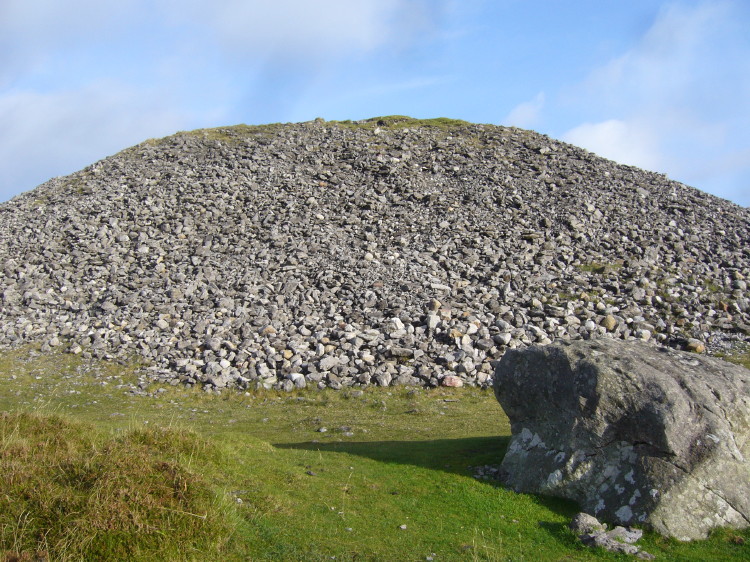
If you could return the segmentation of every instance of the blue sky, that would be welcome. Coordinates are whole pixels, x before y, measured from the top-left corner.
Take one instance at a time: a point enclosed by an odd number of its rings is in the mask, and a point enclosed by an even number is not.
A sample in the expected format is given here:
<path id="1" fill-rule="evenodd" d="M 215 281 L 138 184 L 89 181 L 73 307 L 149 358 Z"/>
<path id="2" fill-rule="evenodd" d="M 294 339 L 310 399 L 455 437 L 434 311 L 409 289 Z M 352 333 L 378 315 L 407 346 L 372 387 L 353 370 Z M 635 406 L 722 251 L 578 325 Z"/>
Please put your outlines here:
<path id="1" fill-rule="evenodd" d="M 0 202 L 56 176 L 67 174 L 145 139 L 201 127 L 326 119 L 359 119 L 386 114 L 404 114 L 419 118 L 446 117 L 529 128 L 578 145 L 615 160 L 666 173 L 669 177 L 750 207 L 750 3 L 746 0 L 574 0 L 273 0 L 120 0 L 110 3 L 99 0 L 0 0 Z"/>

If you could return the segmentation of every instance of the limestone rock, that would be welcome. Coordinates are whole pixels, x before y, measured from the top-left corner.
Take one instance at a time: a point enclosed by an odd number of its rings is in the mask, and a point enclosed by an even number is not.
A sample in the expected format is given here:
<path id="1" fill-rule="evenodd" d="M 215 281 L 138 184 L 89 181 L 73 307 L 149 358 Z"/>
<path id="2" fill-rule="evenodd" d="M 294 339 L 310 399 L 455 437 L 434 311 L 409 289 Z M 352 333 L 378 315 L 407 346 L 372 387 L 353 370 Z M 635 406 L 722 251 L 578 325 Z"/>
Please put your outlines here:
<path id="1" fill-rule="evenodd" d="M 711 529 L 722 526 L 741 528 L 750 526 L 750 370 L 717 359 L 648 345 L 641 342 L 622 342 L 604 338 L 508 351 L 497 365 L 494 382 L 495 394 L 510 420 L 513 435 L 501 467 L 505 483 L 518 491 L 559 496 L 577 501 L 582 509 L 610 523 L 647 526 L 660 533 L 684 540 L 705 538 Z"/>
<path id="2" fill-rule="evenodd" d="M 442 385 L 448 387 L 459 387 L 463 386 L 463 380 L 457 376 L 453 375 L 447 375 L 442 380 Z"/>
<path id="3" fill-rule="evenodd" d="M 653 173 L 621 165 L 531 131 L 488 125 L 379 118 L 352 123 L 316 122 L 192 131 L 147 141 L 0 204 L 0 350 L 34 343 L 99 359 L 126 360 L 136 354 L 148 367 L 147 376 L 161 383 L 245 388 L 248 383 L 279 389 L 304 383 L 339 388 L 400 384 L 440 385 L 445 373 L 458 377 L 467 385 L 491 385 L 486 366 L 507 350 L 561 338 L 637 338 L 677 346 L 693 338 L 704 344 L 706 353 L 750 334 L 750 306 L 745 279 L 750 278 L 750 210 Z"/>
<path id="4" fill-rule="evenodd" d="M 609 331 L 613 331 L 617 325 L 617 321 L 614 316 L 610 315 L 608 315 L 603 319 L 602 324 L 608 332 Z"/>
<path id="5" fill-rule="evenodd" d="M 590 515 L 585 513 L 578 513 L 569 524 L 569 528 L 576 534 L 583 543 L 589 546 L 602 548 L 608 551 L 632 555 L 642 559 L 652 560 L 654 556 L 634 545 L 641 538 L 643 533 L 640 529 L 626 528 L 618 526 L 607 532 L 606 526 Z"/>
<path id="6" fill-rule="evenodd" d="M 603 524 L 594 517 L 586 513 L 580 512 L 574 517 L 569 525 L 569 528 L 578 535 L 583 534 L 593 534 L 597 532 L 604 532 L 607 526 Z"/>

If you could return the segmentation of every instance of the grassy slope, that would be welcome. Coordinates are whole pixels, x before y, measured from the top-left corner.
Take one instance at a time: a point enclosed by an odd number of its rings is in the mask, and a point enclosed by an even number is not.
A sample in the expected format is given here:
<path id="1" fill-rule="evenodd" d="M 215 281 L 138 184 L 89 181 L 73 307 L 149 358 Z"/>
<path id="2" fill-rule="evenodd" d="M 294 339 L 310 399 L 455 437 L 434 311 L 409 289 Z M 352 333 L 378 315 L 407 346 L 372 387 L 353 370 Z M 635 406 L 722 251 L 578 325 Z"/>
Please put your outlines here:
<path id="1" fill-rule="evenodd" d="M 515 494 L 473 478 L 470 466 L 499 463 L 510 433 L 507 421 L 491 393 L 470 389 L 446 390 L 369 389 L 360 395 L 349 391 L 310 391 L 288 395 L 270 393 L 212 395 L 169 387 L 152 397 L 132 397 L 122 385 L 135 379 L 131 368 L 85 363 L 70 355 L 41 356 L 29 348 L 0 355 L 0 412 L 38 412 L 42 417 L 4 415 L 0 421 L 0 519 L 0 553 L 47 551 L 54 559 L 129 559 L 326 560 L 467 560 L 555 560 L 622 559 L 582 548 L 565 526 L 577 508 L 568 502 Z M 710 541 L 682 544 L 651 535 L 641 541 L 645 549 L 664 559 L 705 560 L 747 559 L 749 532 L 718 532 Z"/>

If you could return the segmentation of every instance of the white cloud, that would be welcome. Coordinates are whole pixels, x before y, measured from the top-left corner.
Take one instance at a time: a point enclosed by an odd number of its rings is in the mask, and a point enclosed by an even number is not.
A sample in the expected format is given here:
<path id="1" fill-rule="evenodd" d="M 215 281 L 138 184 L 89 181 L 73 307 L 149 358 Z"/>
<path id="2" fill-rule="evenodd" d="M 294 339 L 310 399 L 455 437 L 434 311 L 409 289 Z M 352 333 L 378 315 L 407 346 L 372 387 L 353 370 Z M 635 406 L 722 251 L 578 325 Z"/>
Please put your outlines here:
<path id="1" fill-rule="evenodd" d="M 299 68 L 349 58 L 384 47 L 397 48 L 434 29 L 436 19 L 443 9 L 445 0 L 203 0 L 122 0 L 113 3 L 96 0 L 1 0 L 0 6 L 0 62 L 0 88 L 10 86 L 16 78 L 28 77 L 33 72 L 51 73 L 61 58 L 66 63 L 81 56 L 92 57 L 92 51 L 108 52 L 109 57 L 121 60 L 130 57 L 147 43 L 151 48 L 149 54 L 154 60 L 179 53 L 183 57 L 212 60 L 221 64 L 240 64 L 248 73 L 267 64 Z"/>
<path id="2" fill-rule="evenodd" d="M 70 173 L 106 155 L 143 139 L 193 127 L 217 125 L 240 120 L 255 122 L 284 119 L 332 69 L 336 63 L 357 64 L 357 57 L 408 47 L 433 29 L 436 18 L 446 0 L 152 0 L 121 0 L 115 3 L 98 0 L 0 0 L 0 101 L 0 201 L 56 175 Z M 386 76 L 382 83 L 403 82 L 403 77 Z M 417 82 L 403 87 L 419 87 Z"/>
<path id="3" fill-rule="evenodd" d="M 285 0 L 221 0 L 209 2 L 201 0 L 186 1 L 164 0 L 175 7 L 176 21 L 201 23 L 227 51 L 243 56 L 251 55 L 260 56 L 293 57 L 308 60 L 323 56 L 347 56 L 360 52 L 366 52 L 390 43 L 402 40 L 404 33 L 419 32 L 434 9 L 424 0 Z"/>
<path id="4" fill-rule="evenodd" d="M 593 72 L 567 95 L 568 107 L 580 116 L 580 122 L 561 135 L 564 139 L 615 160 L 666 173 L 671 177 L 709 191 L 719 193 L 726 188 L 726 182 L 720 178 L 729 176 L 750 178 L 750 162 L 745 162 L 743 171 L 738 169 L 736 159 L 726 159 L 726 154 L 750 149 L 750 110 L 746 102 L 750 97 L 750 44 L 737 13 L 739 3 L 728 1 L 694 3 L 669 3 L 634 47 Z"/>
<path id="5" fill-rule="evenodd" d="M 413 90 L 418 90 L 437 87 L 451 80 L 451 76 L 418 76 L 402 81 L 390 82 L 392 81 L 383 81 L 374 86 L 351 90 L 347 93 L 346 97 L 350 99 L 355 98 L 365 98 L 382 97 L 397 93 Z"/>
<path id="6" fill-rule="evenodd" d="M 722 35 L 730 31 L 732 24 L 731 3 L 719 1 L 702 3 L 693 8 L 675 3 L 667 4 L 652 25 L 633 48 L 592 73 L 583 87 L 592 95 L 598 96 L 597 105 L 613 108 L 637 104 L 650 108 L 662 106 L 668 101 L 673 106 L 689 105 L 693 104 L 716 87 L 716 83 L 707 82 L 706 78 L 713 74 L 724 73 L 727 63 L 736 56 L 722 41 Z"/>
<path id="7" fill-rule="evenodd" d="M 541 114 L 544 107 L 545 100 L 545 96 L 544 92 L 539 92 L 533 99 L 522 103 L 513 108 L 502 121 L 503 124 L 524 128 L 532 128 L 540 122 Z"/>
<path id="8" fill-rule="evenodd" d="M 653 131 L 650 127 L 613 119 L 598 123 L 585 123 L 569 131 L 563 135 L 562 140 L 588 149 L 606 158 L 625 164 L 653 170 L 661 168 L 663 164 L 660 158 L 657 138 Z"/>
<path id="9" fill-rule="evenodd" d="M 161 136 L 174 132 L 185 122 L 184 116 L 170 107 L 168 98 L 153 92 L 136 92 L 120 84 L 100 83 L 80 90 L 43 94 L 31 92 L 13 92 L 0 97 L 0 156 L 0 201 L 32 188 L 53 176 L 70 173 L 110 154 L 150 137 Z"/>
<path id="10" fill-rule="evenodd" d="M 23 42 L 29 47 L 42 46 L 61 39 L 71 40 L 76 37 L 86 41 L 87 35 L 105 33 L 116 24 L 121 24 L 126 14 L 138 3 L 131 0 L 122 0 L 115 4 L 102 2 L 97 0 L 69 0 L 65 2 L 54 0 L 4 0 L 0 5 L 0 32 L 5 37 L 12 37 L 14 43 Z"/>

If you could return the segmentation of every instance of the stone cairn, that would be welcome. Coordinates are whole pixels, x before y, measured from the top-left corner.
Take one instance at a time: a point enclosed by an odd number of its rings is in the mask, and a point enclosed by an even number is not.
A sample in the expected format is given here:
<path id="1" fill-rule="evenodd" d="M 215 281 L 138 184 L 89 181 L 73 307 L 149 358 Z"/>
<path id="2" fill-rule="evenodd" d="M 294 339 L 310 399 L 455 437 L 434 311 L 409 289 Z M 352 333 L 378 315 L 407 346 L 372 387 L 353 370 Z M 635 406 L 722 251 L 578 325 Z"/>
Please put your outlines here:
<path id="1" fill-rule="evenodd" d="M 32 342 L 93 358 L 123 360 L 138 355 L 148 364 L 142 380 L 201 386 L 207 389 L 262 387 L 282 389 L 403 384 L 430 386 L 491 385 L 492 363 L 508 350 L 563 339 L 613 338 L 711 349 L 750 333 L 750 306 L 746 278 L 750 272 L 750 211 L 657 174 L 616 164 L 575 147 L 526 130 L 445 120 L 420 121 L 393 117 L 354 122 L 315 122 L 193 131 L 142 143 L 66 177 L 56 178 L 0 206 L 0 348 Z"/>

